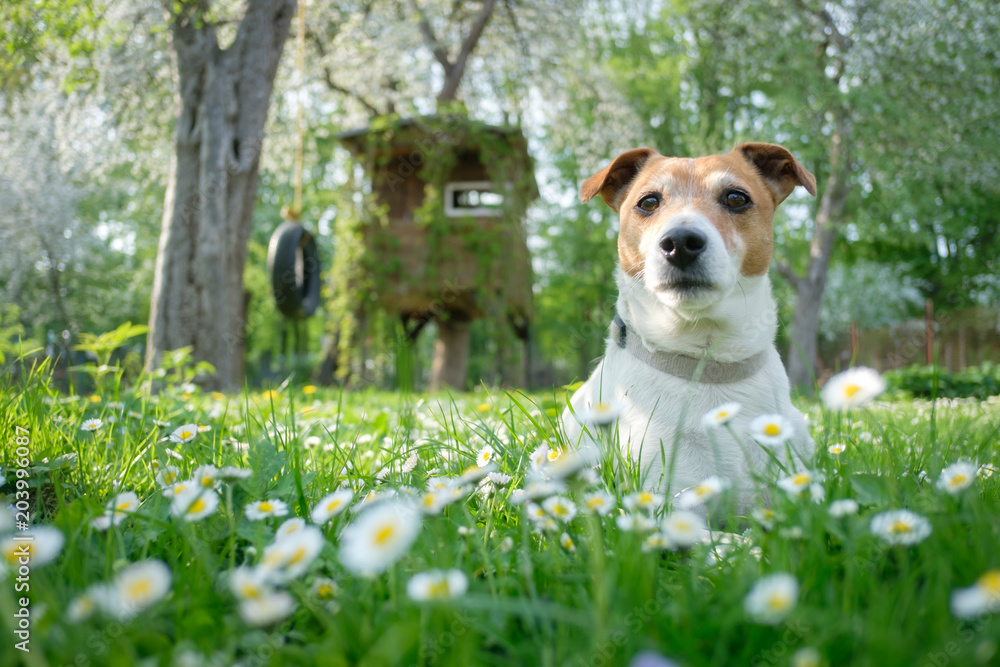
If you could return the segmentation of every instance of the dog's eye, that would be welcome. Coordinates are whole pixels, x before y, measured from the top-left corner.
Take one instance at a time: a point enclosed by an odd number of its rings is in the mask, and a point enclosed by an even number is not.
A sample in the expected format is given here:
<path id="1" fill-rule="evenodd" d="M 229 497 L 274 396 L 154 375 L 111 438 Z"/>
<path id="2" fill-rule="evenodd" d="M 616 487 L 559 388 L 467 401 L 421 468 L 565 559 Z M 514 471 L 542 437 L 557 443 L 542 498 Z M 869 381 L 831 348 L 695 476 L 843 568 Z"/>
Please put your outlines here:
<path id="1" fill-rule="evenodd" d="M 660 197 L 657 195 L 649 195 L 642 198 L 637 205 L 642 211 L 649 212 L 655 211 L 658 207 L 660 202 Z"/>
<path id="2" fill-rule="evenodd" d="M 722 202 L 724 206 L 735 212 L 739 212 L 746 209 L 752 202 L 747 194 L 737 190 L 730 190 L 723 195 Z"/>

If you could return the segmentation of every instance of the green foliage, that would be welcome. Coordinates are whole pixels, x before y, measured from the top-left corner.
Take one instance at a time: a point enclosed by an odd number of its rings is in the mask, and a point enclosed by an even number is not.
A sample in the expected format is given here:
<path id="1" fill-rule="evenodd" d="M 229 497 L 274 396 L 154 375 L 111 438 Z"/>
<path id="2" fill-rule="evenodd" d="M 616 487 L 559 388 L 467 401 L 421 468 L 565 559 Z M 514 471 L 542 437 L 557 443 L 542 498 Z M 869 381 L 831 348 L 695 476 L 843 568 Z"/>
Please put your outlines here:
<path id="1" fill-rule="evenodd" d="M 904 397 L 927 398 L 937 397 L 950 398 L 970 398 L 983 400 L 988 397 L 1000 395 L 1000 366 L 990 362 L 985 362 L 977 367 L 971 367 L 952 373 L 935 366 L 916 365 L 903 369 L 889 371 L 884 374 L 889 389 Z"/>

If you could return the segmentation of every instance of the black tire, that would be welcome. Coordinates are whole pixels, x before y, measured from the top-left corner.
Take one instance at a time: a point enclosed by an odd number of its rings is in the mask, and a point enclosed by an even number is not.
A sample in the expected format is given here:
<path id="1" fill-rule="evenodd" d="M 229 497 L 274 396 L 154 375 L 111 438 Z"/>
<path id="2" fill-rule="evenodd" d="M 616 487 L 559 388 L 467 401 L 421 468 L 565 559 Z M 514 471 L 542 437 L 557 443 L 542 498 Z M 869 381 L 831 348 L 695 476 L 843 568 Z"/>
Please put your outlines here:
<path id="1" fill-rule="evenodd" d="M 268 266 L 273 295 L 278 309 L 287 318 L 295 320 L 307 318 L 315 312 L 320 300 L 320 262 L 315 239 L 300 223 L 284 222 L 273 233 L 269 243 Z"/>

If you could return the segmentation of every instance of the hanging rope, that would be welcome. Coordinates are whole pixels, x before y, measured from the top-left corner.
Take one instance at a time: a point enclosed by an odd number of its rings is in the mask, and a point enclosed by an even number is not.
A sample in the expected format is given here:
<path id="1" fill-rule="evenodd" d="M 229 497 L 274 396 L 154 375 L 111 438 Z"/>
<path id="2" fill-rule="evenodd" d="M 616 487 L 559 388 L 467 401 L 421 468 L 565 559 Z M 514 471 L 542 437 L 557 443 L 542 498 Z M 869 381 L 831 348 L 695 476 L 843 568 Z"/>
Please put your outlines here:
<path id="1" fill-rule="evenodd" d="M 306 0 L 298 0 L 297 62 L 296 64 L 298 89 L 296 116 L 296 142 L 293 179 L 294 193 L 293 206 L 285 208 L 284 217 L 293 221 L 300 221 L 302 212 L 303 168 L 304 138 L 305 126 L 304 116 L 305 96 L 305 56 L 306 34 Z"/>

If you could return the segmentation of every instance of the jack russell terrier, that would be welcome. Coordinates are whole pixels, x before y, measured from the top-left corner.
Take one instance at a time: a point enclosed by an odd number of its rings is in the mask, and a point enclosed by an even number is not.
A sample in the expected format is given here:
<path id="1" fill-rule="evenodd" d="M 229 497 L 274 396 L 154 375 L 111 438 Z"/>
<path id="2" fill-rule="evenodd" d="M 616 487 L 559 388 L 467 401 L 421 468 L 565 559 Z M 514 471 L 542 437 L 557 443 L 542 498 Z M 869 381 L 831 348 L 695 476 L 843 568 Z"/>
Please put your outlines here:
<path id="1" fill-rule="evenodd" d="M 672 495 L 717 474 L 743 491 L 738 505 L 746 510 L 752 475 L 763 471 L 771 454 L 786 463 L 789 451 L 795 468 L 810 459 L 814 447 L 803 417 L 790 401 L 788 379 L 774 343 L 778 320 L 768 275 L 773 243 L 772 221 L 776 207 L 799 185 L 815 196 L 815 178 L 781 145 L 745 142 L 726 154 L 695 158 L 664 157 L 648 147 L 627 151 L 581 185 L 581 199 L 585 204 L 597 194 L 620 215 L 616 279 L 619 289 L 617 309 L 603 361 L 574 395 L 561 421 L 571 444 L 580 443 L 584 424 L 593 432 L 596 411 L 610 411 L 623 454 L 638 464 L 645 488 L 657 488 Z M 766 414 L 780 417 L 769 433 L 790 437 L 767 453 L 748 434 L 754 418 Z M 732 402 L 741 406 L 724 429 L 704 425 L 703 414 Z"/>

